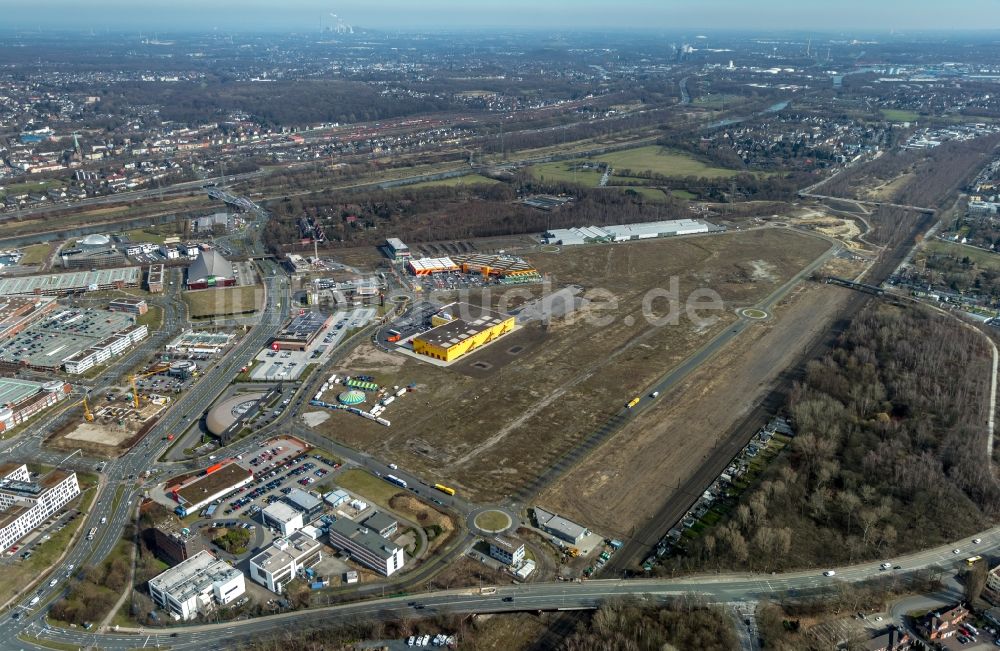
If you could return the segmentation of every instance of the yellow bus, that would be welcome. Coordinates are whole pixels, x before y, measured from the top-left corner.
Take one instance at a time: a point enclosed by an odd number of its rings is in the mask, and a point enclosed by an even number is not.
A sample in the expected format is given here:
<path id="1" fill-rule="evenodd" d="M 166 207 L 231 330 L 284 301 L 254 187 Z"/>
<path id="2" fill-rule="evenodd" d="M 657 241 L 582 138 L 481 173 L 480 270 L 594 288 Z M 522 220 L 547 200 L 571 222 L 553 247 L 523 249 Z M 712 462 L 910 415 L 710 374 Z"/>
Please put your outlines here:
<path id="1" fill-rule="evenodd" d="M 434 485 L 434 488 L 440 491 L 450 495 L 454 496 L 456 493 L 455 489 L 438 483 Z"/>
<path id="2" fill-rule="evenodd" d="M 977 555 L 966 559 L 966 561 L 967 565 L 971 567 L 971 566 L 975 565 L 978 561 L 982 560 L 982 556 Z"/>

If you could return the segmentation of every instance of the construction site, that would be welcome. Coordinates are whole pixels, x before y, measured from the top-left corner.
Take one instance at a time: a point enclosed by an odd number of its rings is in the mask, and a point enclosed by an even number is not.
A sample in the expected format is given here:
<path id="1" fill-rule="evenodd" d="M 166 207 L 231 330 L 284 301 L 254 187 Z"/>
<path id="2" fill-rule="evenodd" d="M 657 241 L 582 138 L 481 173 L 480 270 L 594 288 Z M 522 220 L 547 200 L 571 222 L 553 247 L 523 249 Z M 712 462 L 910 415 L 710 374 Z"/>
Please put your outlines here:
<path id="1" fill-rule="evenodd" d="M 179 363 L 158 362 L 146 371 L 129 376 L 122 393 L 109 393 L 102 397 L 84 397 L 78 404 L 77 418 L 53 434 L 46 443 L 52 447 L 71 450 L 80 449 L 90 454 L 105 456 L 116 456 L 125 452 L 149 430 L 160 416 L 167 410 L 174 399 L 165 392 L 143 391 L 139 383 L 149 378 L 175 372 Z"/>
<path id="2" fill-rule="evenodd" d="M 525 259 L 551 282 L 490 291 L 454 293 L 454 300 L 485 303 L 484 308 L 513 315 L 518 329 L 443 368 L 400 353 L 384 340 L 359 346 L 330 370 L 337 375 L 367 376 L 377 385 L 412 387 L 414 396 L 393 407 L 392 422 L 406 422 L 406 430 L 361 420 L 347 428 L 325 409 L 307 415 L 307 421 L 327 436 L 379 456 L 386 456 L 458 489 L 477 501 L 497 501 L 547 484 L 546 474 L 583 439 L 671 369 L 740 319 L 740 311 L 761 302 L 831 249 L 831 241 L 786 229 L 766 228 L 694 238 L 658 239 L 539 252 Z M 674 287 L 681 305 L 697 290 L 712 289 L 723 301 L 707 320 L 695 322 L 684 316 L 665 325 L 649 320 L 665 317 L 671 308 L 667 299 L 642 306 L 651 291 L 661 293 Z M 702 461 L 700 456 L 677 459 L 675 467 L 658 466 L 655 473 L 632 474 L 626 465 L 622 471 L 638 494 L 653 495 L 655 478 L 688 473 Z M 563 493 L 577 494 L 604 480 L 600 466 L 574 477 L 574 488 Z M 767 327 L 782 331 L 800 329 L 808 315 L 799 311 L 787 324 L 779 314 L 766 321 Z M 632 521 L 653 504 L 639 498 L 634 512 L 612 514 L 621 521 Z M 740 375 L 740 381 L 767 383 L 765 369 L 758 367 L 759 377 Z M 712 413 L 726 412 L 726 404 L 704 405 Z M 576 505 L 566 505 L 569 516 L 585 513 Z M 446 304 L 448 292 L 438 292 L 434 299 Z M 621 441 L 622 452 L 632 449 L 627 441 Z M 728 387 L 734 394 L 747 387 Z M 606 534 L 619 528 L 601 527 Z"/>

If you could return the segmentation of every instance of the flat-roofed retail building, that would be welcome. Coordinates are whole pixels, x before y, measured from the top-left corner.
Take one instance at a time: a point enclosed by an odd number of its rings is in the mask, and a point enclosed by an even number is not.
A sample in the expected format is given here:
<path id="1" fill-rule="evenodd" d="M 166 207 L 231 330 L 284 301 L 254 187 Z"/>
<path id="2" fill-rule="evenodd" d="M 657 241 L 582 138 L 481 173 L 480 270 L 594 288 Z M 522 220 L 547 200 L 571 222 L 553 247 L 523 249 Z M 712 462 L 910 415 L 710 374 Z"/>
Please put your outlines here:
<path id="1" fill-rule="evenodd" d="M 432 317 L 433 328 L 413 338 L 412 343 L 414 352 L 439 360 L 450 362 L 471 352 L 514 330 L 516 317 L 466 303 L 454 303 L 443 308 Z"/>
<path id="2" fill-rule="evenodd" d="M 199 510 L 213 501 L 250 483 L 253 479 L 253 473 L 234 462 L 222 462 L 208 467 L 197 476 L 180 483 L 169 488 L 166 492 L 178 505 L 175 511 L 182 517 Z"/>

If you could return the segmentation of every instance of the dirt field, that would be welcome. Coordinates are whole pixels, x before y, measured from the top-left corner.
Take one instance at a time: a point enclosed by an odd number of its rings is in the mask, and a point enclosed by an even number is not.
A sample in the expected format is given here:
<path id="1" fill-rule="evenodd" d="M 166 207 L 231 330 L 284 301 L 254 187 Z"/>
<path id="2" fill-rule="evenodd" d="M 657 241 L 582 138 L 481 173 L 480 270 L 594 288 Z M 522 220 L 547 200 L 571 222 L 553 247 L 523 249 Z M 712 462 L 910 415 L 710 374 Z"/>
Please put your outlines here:
<path id="1" fill-rule="evenodd" d="M 714 236 L 568 248 L 558 253 L 537 254 L 528 258 L 549 277 L 549 292 L 571 283 L 582 285 L 592 305 L 548 325 L 537 324 L 523 329 L 527 337 L 540 339 L 533 349 L 516 353 L 517 360 L 474 378 L 460 368 L 444 369 L 402 356 L 379 351 L 370 345 L 360 347 L 330 372 L 373 375 L 380 385 L 415 385 L 415 391 L 402 396 L 383 414 L 395 424 L 389 429 L 345 413 L 336 413 L 316 430 L 404 465 L 435 481 L 440 480 L 479 501 L 495 500 L 509 494 L 546 468 L 599 422 L 603 422 L 631 398 L 735 319 L 735 308 L 758 302 L 830 246 L 824 241 L 785 230 L 767 229 Z M 650 288 L 669 288 L 671 276 L 677 278 L 681 300 L 697 288 L 711 288 L 720 294 L 725 304 L 712 325 L 696 326 L 683 316 L 678 325 L 651 326 L 642 315 L 642 299 Z M 484 355 L 504 355 L 515 347 L 513 335 L 510 344 L 495 343 Z M 654 315 L 665 316 L 665 302 L 654 303 Z M 518 288 L 522 301 L 540 291 Z M 588 317 L 607 317 L 603 325 Z M 492 296 L 493 304 L 510 297 Z"/>
<path id="2" fill-rule="evenodd" d="M 134 432 L 124 428 L 111 428 L 95 423 L 88 423 L 84 422 L 79 425 L 72 431 L 65 435 L 65 439 L 72 441 L 80 441 L 113 447 L 119 445 L 134 435 Z"/>
<path id="3" fill-rule="evenodd" d="M 677 494 L 676 489 L 702 462 L 712 450 L 717 440 L 727 434 L 762 397 L 780 372 L 836 317 L 850 291 L 823 284 L 806 284 L 777 307 L 772 319 L 749 328 L 733 345 L 693 373 L 681 386 L 659 398 L 659 404 L 641 415 L 543 493 L 537 503 L 587 525 L 604 535 L 628 537 L 635 528 L 653 515 L 664 501 L 672 499 L 691 500 L 691 496 Z"/>
<path id="4" fill-rule="evenodd" d="M 263 303 L 264 291 L 262 287 L 255 285 L 191 291 L 186 292 L 182 295 L 189 307 L 191 318 L 200 318 L 238 314 L 252 313 L 260 309 Z"/>
<path id="5" fill-rule="evenodd" d="M 137 413 L 127 407 L 115 407 L 106 414 L 104 409 L 97 407 L 94 411 L 97 420 L 88 423 L 81 418 L 78 423 L 71 423 L 49 437 L 45 445 L 61 449 L 81 449 L 88 453 L 103 456 L 116 456 L 122 453 L 132 445 L 140 434 L 148 430 L 155 422 L 158 415 L 163 412 L 166 406 L 146 402 Z M 115 418 L 121 418 L 120 422 Z"/>

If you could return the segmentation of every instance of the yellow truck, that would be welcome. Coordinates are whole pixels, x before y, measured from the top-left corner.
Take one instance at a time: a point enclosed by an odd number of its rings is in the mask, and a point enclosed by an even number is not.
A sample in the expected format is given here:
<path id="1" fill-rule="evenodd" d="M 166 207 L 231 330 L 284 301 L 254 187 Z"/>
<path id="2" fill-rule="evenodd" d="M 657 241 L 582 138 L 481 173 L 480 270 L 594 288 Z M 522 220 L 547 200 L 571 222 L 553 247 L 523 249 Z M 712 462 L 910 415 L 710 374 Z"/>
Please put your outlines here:
<path id="1" fill-rule="evenodd" d="M 637 396 L 627 403 L 627 408 L 631 408 L 638 404 L 640 401 L 641 397 Z"/>

